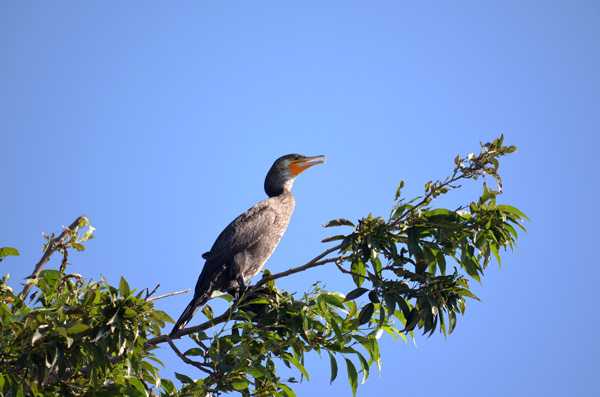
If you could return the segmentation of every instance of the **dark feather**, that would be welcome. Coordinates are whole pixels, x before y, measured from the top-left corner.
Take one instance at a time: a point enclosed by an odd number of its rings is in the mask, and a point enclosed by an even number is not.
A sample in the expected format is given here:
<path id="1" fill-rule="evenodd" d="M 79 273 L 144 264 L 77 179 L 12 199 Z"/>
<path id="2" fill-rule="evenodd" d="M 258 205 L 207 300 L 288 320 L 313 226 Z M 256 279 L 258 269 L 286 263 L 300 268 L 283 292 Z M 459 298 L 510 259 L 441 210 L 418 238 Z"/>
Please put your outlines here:
<path id="1" fill-rule="evenodd" d="M 240 279 L 245 283 L 259 272 L 278 244 L 287 227 L 295 205 L 294 199 L 290 191 L 278 196 L 269 198 L 260 202 L 239 216 L 226 227 L 218 236 L 210 251 L 202 255 L 206 262 L 196 284 L 195 295 L 173 328 L 171 334 L 184 327 L 192 317 L 197 307 L 205 303 L 214 291 L 230 292 L 240 287 Z"/>

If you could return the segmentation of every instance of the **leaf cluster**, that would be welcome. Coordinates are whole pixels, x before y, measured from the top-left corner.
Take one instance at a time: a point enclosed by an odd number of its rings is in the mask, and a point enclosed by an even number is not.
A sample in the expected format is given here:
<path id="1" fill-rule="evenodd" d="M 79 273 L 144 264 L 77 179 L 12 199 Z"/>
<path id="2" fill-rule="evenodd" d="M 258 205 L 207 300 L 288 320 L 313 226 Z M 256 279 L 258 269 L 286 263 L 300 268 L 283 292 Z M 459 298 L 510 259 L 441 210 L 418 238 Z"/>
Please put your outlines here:
<path id="1" fill-rule="evenodd" d="M 27 299 L 15 293 L 8 283 L 8 276 L 4 276 L 0 283 L 0 395 L 13 396 L 71 396 L 96 395 L 148 395 L 147 385 L 160 385 L 155 356 L 144 346 L 148 338 L 160 334 L 161 328 L 171 319 L 167 314 L 154 308 L 153 304 L 143 297 L 143 292 L 134 293 L 122 277 L 118 288 L 112 286 L 103 280 L 98 282 L 86 281 L 79 274 L 67 273 L 61 266 L 60 270 L 48 269 L 42 271 L 28 283 L 36 289 Z"/>
<path id="2" fill-rule="evenodd" d="M 417 332 L 430 336 L 438 331 L 447 336 L 453 332 L 470 299 L 477 299 L 469 283 L 480 281 L 492 260 L 500 263 L 502 252 L 513 247 L 527 217 L 515 207 L 497 202 L 503 187 L 499 172 L 500 158 L 515 151 L 514 146 L 505 146 L 502 137 L 482 145 L 479 153 L 456 157 L 451 174 L 445 179 L 427 182 L 422 195 L 409 199 L 403 197 L 404 181 L 399 184 L 389 216 L 385 217 L 369 215 L 355 222 L 340 218 L 328 222 L 325 227 L 347 227 L 346 231 L 322 240 L 336 244 L 304 265 L 276 274 L 265 273 L 256 285 L 239 294 L 236 299 L 223 294 L 230 306 L 216 317 L 210 304 L 201 309 L 208 321 L 179 331 L 173 338 L 160 334 L 163 326 L 172 320 L 167 314 L 155 308 L 149 290 L 132 290 L 123 277 L 116 288 L 104 280 L 92 281 L 67 271 L 69 250 L 84 250 L 94 231 L 86 218 L 80 218 L 58 236 L 47 236 L 43 256 L 20 295 L 8 286 L 8 275 L 0 283 L 0 396 L 69 396 L 108 395 L 215 396 L 224 393 L 238 393 L 244 396 L 294 396 L 293 384 L 311 378 L 305 364 L 307 354 L 315 353 L 329 359 L 332 383 L 344 367 L 353 396 L 375 367 L 381 370 L 380 340 L 385 335 L 406 341 L 416 337 Z M 301 296 L 276 288 L 275 280 L 327 264 L 335 267 L 355 286 L 346 293 L 324 290 L 319 282 Z M 159 376 L 160 362 L 153 353 L 162 343 L 168 343 L 180 359 L 194 368 L 190 374 L 174 373 L 181 386 Z M 461 183 L 484 179 L 480 196 L 453 209 L 433 206 L 436 199 L 461 187 Z M 40 270 L 55 251 L 63 255 L 59 269 Z M 174 342 L 181 337 L 189 337 L 195 346 L 181 353 Z M 0 259 L 19 252 L 7 247 L 0 249 Z M 282 376 L 282 365 L 288 367 L 294 376 Z M 487 179 L 493 179 L 494 189 L 488 186 Z"/>
<path id="3" fill-rule="evenodd" d="M 226 318 L 218 317 L 226 326 L 211 336 L 203 332 L 193 337 L 203 341 L 195 353 L 209 375 L 195 383 L 202 383 L 205 392 L 237 391 L 244 395 L 262 395 L 293 396 L 293 392 L 277 374 L 274 362 L 278 360 L 297 370 L 300 380 L 310 378 L 304 364 L 305 354 L 313 351 L 329 356 L 332 382 L 337 377 L 340 361 L 345 367 L 352 394 L 356 393 L 360 378 L 363 383 L 369 375 L 373 364 L 380 368 L 381 360 L 379 341 L 384 334 L 403 339 L 414 338 L 416 330 L 431 336 L 437 329 L 446 336 L 454 331 L 460 315 L 465 313 L 468 298 L 477 299 L 470 287 L 470 280 L 480 281 L 493 257 L 499 262 L 502 250 L 513 247 L 527 217 L 514 206 L 496 203 L 503 184 L 499 172 L 499 158 L 515 151 L 513 146 L 504 146 L 501 137 L 489 143 L 481 144 L 481 153 L 456 157 L 452 174 L 445 179 L 426 183 L 423 195 L 407 200 L 402 197 L 403 181 L 397 190 L 394 205 L 387 219 L 370 215 L 355 222 L 340 218 L 328 222 L 325 227 L 352 227 L 351 233 L 334 235 L 322 241 L 337 242 L 336 255 L 328 260 L 353 281 L 356 288 L 344 294 L 316 289 L 300 299 L 276 289 L 272 275 L 267 273 L 258 284 L 268 286 L 269 290 L 257 298 L 258 290 L 231 305 Z M 432 207 L 433 200 L 460 187 L 459 183 L 487 177 L 494 180 L 496 188 L 491 190 L 484 181 L 481 195 L 475 200 L 453 209 Z M 302 271 L 324 262 L 320 259 L 301 267 Z M 287 379 L 288 385 L 299 379 Z M 255 307 L 260 304 L 264 305 L 260 310 Z"/>

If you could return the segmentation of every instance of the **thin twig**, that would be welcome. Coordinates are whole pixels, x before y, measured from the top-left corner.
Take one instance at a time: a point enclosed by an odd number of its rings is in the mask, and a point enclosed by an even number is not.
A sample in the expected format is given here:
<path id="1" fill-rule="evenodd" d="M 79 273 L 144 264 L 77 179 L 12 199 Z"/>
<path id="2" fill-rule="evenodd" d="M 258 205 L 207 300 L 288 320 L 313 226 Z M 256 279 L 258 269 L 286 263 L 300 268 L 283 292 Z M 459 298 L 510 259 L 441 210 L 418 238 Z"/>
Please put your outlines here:
<path id="1" fill-rule="evenodd" d="M 188 293 L 192 290 L 190 289 L 184 289 L 186 290 L 175 291 L 152 297 L 147 298 L 146 301 L 150 302 L 154 301 L 168 297 L 184 294 Z"/>
<path id="2" fill-rule="evenodd" d="M 180 359 L 186 363 L 195 367 L 204 372 L 208 374 L 212 374 L 212 371 L 204 367 L 208 367 L 199 362 L 190 359 L 183 354 L 176 346 L 171 340 L 168 340 L 168 343 Z"/>
<path id="3" fill-rule="evenodd" d="M 62 247 L 61 250 L 63 256 L 60 267 L 60 272 L 63 273 L 65 272 L 68 265 L 68 249 L 67 249 L 64 247 Z"/>
<path id="4" fill-rule="evenodd" d="M 209 329 L 218 324 L 229 321 L 236 307 L 235 303 L 219 316 L 215 317 L 211 320 L 192 327 L 184 328 L 179 330 L 172 335 L 161 335 L 151 339 L 145 343 L 145 347 L 151 347 L 174 339 L 178 339 L 184 336 Z M 265 284 L 271 281 L 313 268 L 319 266 L 339 260 L 341 257 L 322 259 L 326 256 L 342 248 L 342 243 L 326 250 L 305 264 L 300 266 L 291 268 L 285 271 L 268 276 L 261 279 L 252 287 L 252 291 Z"/>
<path id="5" fill-rule="evenodd" d="M 342 247 L 342 244 L 339 244 L 325 251 L 307 263 L 303 265 L 296 267 L 288 269 L 288 270 L 270 275 L 271 276 L 264 277 L 255 284 L 254 289 L 270 281 L 274 280 L 307 270 L 308 269 L 336 261 L 339 257 L 321 260 L 326 256 L 338 250 Z"/>
<path id="6" fill-rule="evenodd" d="M 36 279 L 43 267 L 49 260 L 52 255 L 64 244 L 64 239 L 76 230 L 80 223 L 84 221 L 84 217 L 81 216 L 74 220 L 69 227 L 65 228 L 59 236 L 51 239 L 48 243 L 45 251 L 40 259 L 36 264 L 33 271 L 20 294 L 21 299 L 24 300 L 27 296 L 32 286 L 31 280 Z"/>
<path id="7" fill-rule="evenodd" d="M 176 332 L 170 336 L 166 334 L 153 338 L 149 340 L 145 343 L 145 347 L 151 347 L 161 343 L 167 342 L 172 339 L 178 339 L 183 336 L 206 330 L 213 327 L 215 325 L 228 321 L 232 312 L 231 307 L 225 311 L 225 312 L 209 321 L 207 321 L 199 325 L 191 327 L 181 329 Z"/>
<path id="8" fill-rule="evenodd" d="M 146 293 L 145 300 L 147 300 L 148 301 L 151 296 L 155 293 L 160 286 L 160 283 L 158 283 L 153 289 L 152 291 L 149 291 L 147 287 L 146 289 Z"/>
<path id="9" fill-rule="evenodd" d="M 400 217 L 391 224 L 394 226 L 396 226 L 406 219 L 407 215 L 413 212 L 418 209 L 425 204 L 428 204 L 433 195 L 445 187 L 450 187 L 454 188 L 452 184 L 457 181 L 462 179 L 469 178 L 463 173 L 458 173 L 459 169 L 455 168 L 452 175 L 446 178 L 439 186 L 433 187 L 433 189 L 424 195 L 422 199 L 418 203 L 414 205 L 408 210 Z"/>
<path id="10" fill-rule="evenodd" d="M 359 274 L 346 269 L 341 265 L 338 263 L 336 263 L 336 265 L 341 272 L 347 274 L 361 278 L 364 280 L 368 278 L 366 275 Z"/>

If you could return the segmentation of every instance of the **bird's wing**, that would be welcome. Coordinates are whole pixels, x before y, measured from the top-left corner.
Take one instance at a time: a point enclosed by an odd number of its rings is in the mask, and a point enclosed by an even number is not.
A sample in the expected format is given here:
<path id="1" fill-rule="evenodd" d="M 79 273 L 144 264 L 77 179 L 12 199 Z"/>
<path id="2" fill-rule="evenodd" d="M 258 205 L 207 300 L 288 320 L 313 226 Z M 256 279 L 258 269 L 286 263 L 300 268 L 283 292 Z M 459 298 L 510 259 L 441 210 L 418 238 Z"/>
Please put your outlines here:
<path id="1" fill-rule="evenodd" d="M 226 260 L 232 258 L 235 254 L 248 248 L 254 244 L 261 238 L 267 235 L 277 221 L 277 213 L 270 205 L 269 199 L 260 202 L 243 213 L 235 219 L 219 234 L 210 251 L 203 254 L 203 258 L 209 261 L 220 260 Z"/>

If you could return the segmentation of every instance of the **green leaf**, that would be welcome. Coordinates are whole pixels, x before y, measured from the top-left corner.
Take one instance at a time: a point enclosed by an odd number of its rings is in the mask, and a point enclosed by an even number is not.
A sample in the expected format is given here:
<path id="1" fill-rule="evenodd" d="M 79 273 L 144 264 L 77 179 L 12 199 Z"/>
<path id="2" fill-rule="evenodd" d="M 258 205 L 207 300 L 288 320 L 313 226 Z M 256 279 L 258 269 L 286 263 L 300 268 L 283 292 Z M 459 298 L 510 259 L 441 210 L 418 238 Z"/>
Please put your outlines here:
<path id="1" fill-rule="evenodd" d="M 364 384 L 369 376 L 370 368 L 370 366 L 368 362 L 365 358 L 361 353 L 357 351 L 357 355 L 359 359 L 363 373 L 363 377 L 360 384 Z"/>
<path id="2" fill-rule="evenodd" d="M 85 246 L 80 243 L 74 242 L 73 243 L 72 241 L 71 246 L 78 251 L 83 251 L 85 250 Z"/>
<path id="3" fill-rule="evenodd" d="M 224 293 L 216 295 L 213 292 L 213 297 L 216 298 L 218 298 L 224 300 L 229 303 L 231 303 L 233 300 L 233 296 L 228 293 Z"/>
<path id="4" fill-rule="evenodd" d="M 348 379 L 351 387 L 353 396 L 356 396 L 356 394 L 358 383 L 358 374 L 356 369 L 352 361 L 346 358 L 345 361 L 346 363 Z"/>
<path id="5" fill-rule="evenodd" d="M 130 289 L 128 284 L 124 277 L 122 277 L 120 278 L 119 287 L 119 292 L 122 297 L 126 297 L 129 296 L 130 292 Z"/>
<path id="6" fill-rule="evenodd" d="M 256 297 L 258 298 L 254 298 L 246 302 L 244 302 L 243 306 L 250 305 L 267 305 L 271 303 L 267 298 L 263 297 Z"/>
<path id="7" fill-rule="evenodd" d="M 324 243 L 325 243 L 333 241 L 342 240 L 346 238 L 348 236 L 344 235 L 335 235 L 322 239 L 321 242 Z"/>
<path id="8" fill-rule="evenodd" d="M 368 289 L 359 287 L 351 291 L 346 295 L 345 300 L 348 301 L 353 300 L 361 296 L 365 293 L 369 291 Z"/>
<path id="9" fill-rule="evenodd" d="M 279 383 L 278 386 L 285 394 L 288 397 L 296 397 L 296 393 L 288 386 L 282 383 Z"/>
<path id="10" fill-rule="evenodd" d="M 397 296 L 396 298 L 399 306 L 405 319 L 408 319 L 409 315 L 410 315 L 411 309 L 405 300 L 401 296 Z"/>
<path id="11" fill-rule="evenodd" d="M 0 248 L 0 261 L 2 261 L 5 257 L 10 256 L 19 256 L 19 251 L 16 249 L 12 247 L 4 247 Z"/>
<path id="12" fill-rule="evenodd" d="M 175 372 L 175 376 L 180 382 L 189 384 L 193 384 L 195 382 L 189 376 Z"/>
<path id="13" fill-rule="evenodd" d="M 376 276 L 379 278 L 381 277 L 382 268 L 382 264 L 380 258 L 375 254 L 374 256 L 373 254 L 370 260 L 371 262 Z"/>
<path id="14" fill-rule="evenodd" d="M 38 277 L 43 280 L 47 283 L 50 288 L 54 287 L 60 278 L 61 277 L 61 273 L 57 270 L 51 269 L 47 269 L 40 272 Z"/>
<path id="15" fill-rule="evenodd" d="M 238 391 L 243 391 L 248 389 L 249 383 L 246 379 L 237 379 L 239 380 L 232 381 L 232 383 L 231 384 L 234 389 Z"/>
<path id="16" fill-rule="evenodd" d="M 388 313 L 393 313 L 395 312 L 396 302 L 396 298 L 394 293 L 384 293 L 384 302 Z"/>
<path id="17" fill-rule="evenodd" d="M 175 391 L 175 387 L 172 381 L 163 378 L 163 379 L 159 380 L 161 381 L 161 387 L 168 393 L 172 393 Z"/>
<path id="18" fill-rule="evenodd" d="M 88 220 L 88 229 L 84 232 L 83 236 L 79 239 L 79 242 L 84 242 L 89 240 L 93 238 L 94 236 L 94 232 L 97 229 L 90 224 Z"/>
<path id="19" fill-rule="evenodd" d="M 517 217 L 518 218 L 522 218 L 528 220 L 530 220 L 529 219 L 526 214 L 521 211 L 517 208 L 509 205 L 503 204 L 501 204 L 496 206 L 497 209 L 503 212 L 505 212 L 513 215 Z"/>
<path id="20" fill-rule="evenodd" d="M 448 333 L 451 334 L 454 330 L 456 326 L 457 323 L 456 314 L 454 311 L 450 311 L 449 313 L 448 311 L 449 321 L 449 328 Z"/>
<path id="21" fill-rule="evenodd" d="M 190 348 L 186 352 L 182 353 L 186 356 L 203 356 L 204 354 L 203 350 L 199 348 Z"/>
<path id="22" fill-rule="evenodd" d="M 411 331 L 414 329 L 418 322 L 419 318 L 418 312 L 416 308 L 413 308 L 406 317 L 406 321 L 405 330 L 407 331 Z"/>
<path id="23" fill-rule="evenodd" d="M 301 373 L 308 381 L 310 378 L 309 374 L 302 363 L 301 363 L 299 359 L 293 355 L 286 355 L 285 358 L 286 359 L 292 363 Z"/>
<path id="24" fill-rule="evenodd" d="M 469 290 L 465 288 L 459 288 L 455 289 L 455 292 L 462 296 L 464 296 L 480 301 L 480 299 L 474 294 Z"/>
<path id="25" fill-rule="evenodd" d="M 368 304 L 364 306 L 361 310 L 358 318 L 359 324 L 360 325 L 362 325 L 369 322 L 374 312 L 374 304 L 372 303 L 368 303 Z"/>
<path id="26" fill-rule="evenodd" d="M 152 317 L 161 321 L 170 323 L 174 323 L 174 320 L 165 312 L 161 310 L 154 310 L 152 313 Z"/>
<path id="27" fill-rule="evenodd" d="M 67 329 L 67 333 L 71 335 L 82 333 L 90 328 L 89 326 L 80 322 L 78 322 Z"/>
<path id="28" fill-rule="evenodd" d="M 330 352 L 328 352 L 330 360 L 330 366 L 331 372 L 330 381 L 330 385 L 337 378 L 338 370 L 337 362 L 334 355 Z"/>
<path id="29" fill-rule="evenodd" d="M 490 249 L 492 252 L 495 258 L 498 263 L 498 265 L 501 265 L 501 257 L 500 257 L 497 245 L 493 242 L 490 242 L 489 245 Z"/>
<path id="30" fill-rule="evenodd" d="M 251 367 L 247 369 L 247 373 L 248 373 L 254 377 L 255 379 L 264 378 L 264 377 L 269 375 L 269 371 L 261 367 Z"/>
<path id="31" fill-rule="evenodd" d="M 421 248 L 419 244 L 418 234 L 417 230 L 413 227 L 412 227 L 407 230 L 407 244 L 410 255 L 418 259 L 422 258 L 422 253 Z"/>
<path id="32" fill-rule="evenodd" d="M 376 290 L 371 290 L 368 295 L 369 299 L 372 303 L 380 303 L 380 300 Z"/>
<path id="33" fill-rule="evenodd" d="M 345 226 L 350 226 L 355 227 L 354 223 L 349 220 L 343 218 L 339 218 L 337 219 L 331 220 L 326 224 L 322 226 L 326 228 L 328 227 Z"/>
<path id="34" fill-rule="evenodd" d="M 483 188 L 483 192 L 479 200 L 480 205 L 481 204 L 485 204 L 488 200 L 492 199 L 492 203 L 495 202 L 495 198 L 499 193 L 499 192 L 492 190 L 488 188 L 486 183 L 484 181 Z"/>
<path id="35" fill-rule="evenodd" d="M 123 311 L 123 316 L 124 318 L 128 318 L 130 319 L 136 317 L 137 313 L 136 311 L 130 308 L 125 308 L 124 313 Z"/>
<path id="36" fill-rule="evenodd" d="M 424 213 L 423 215 L 427 217 L 447 217 L 455 215 L 455 213 L 454 212 L 444 208 L 436 208 L 438 209 L 431 210 Z"/>
<path id="37" fill-rule="evenodd" d="M 324 293 L 319 295 L 320 298 L 324 301 L 330 305 L 343 309 L 345 309 L 345 307 L 343 303 L 345 298 L 334 293 Z"/>
<path id="38" fill-rule="evenodd" d="M 159 359 L 151 354 L 149 354 L 146 358 L 155 362 L 161 366 L 162 367 L 164 367 L 164 363 Z"/>
<path id="39" fill-rule="evenodd" d="M 480 269 L 476 259 L 472 255 L 469 251 L 473 247 L 467 246 L 461 248 L 461 257 L 460 264 L 464 267 L 468 275 L 472 277 L 476 280 L 480 282 L 480 277 L 479 273 Z"/>
<path id="40" fill-rule="evenodd" d="M 395 200 L 397 200 L 399 199 L 401 195 L 401 191 L 403 188 L 405 184 L 404 180 L 401 180 L 398 185 L 395 194 Z"/>
<path id="41" fill-rule="evenodd" d="M 128 381 L 128 383 L 134 387 L 141 395 L 145 396 L 149 395 L 148 394 L 146 389 L 140 380 L 136 378 L 129 378 Z"/>
<path id="42" fill-rule="evenodd" d="M 366 277 L 366 267 L 363 261 L 359 259 L 356 259 L 356 260 L 352 262 L 351 267 L 352 277 L 357 287 L 360 287 L 364 281 Z"/>
<path id="43" fill-rule="evenodd" d="M 369 345 L 370 345 L 368 350 L 372 361 L 374 361 L 377 365 L 379 371 L 381 371 L 381 357 L 380 353 L 379 344 L 377 340 L 374 335 L 370 335 L 368 339 L 369 339 Z"/>
<path id="44" fill-rule="evenodd" d="M 440 270 L 440 274 L 445 275 L 446 273 L 446 262 L 444 253 L 442 251 L 438 250 L 435 255 L 436 261 Z"/>
<path id="45" fill-rule="evenodd" d="M 204 315 L 210 320 L 212 320 L 214 316 L 213 311 L 210 305 L 205 305 L 201 310 Z"/>

